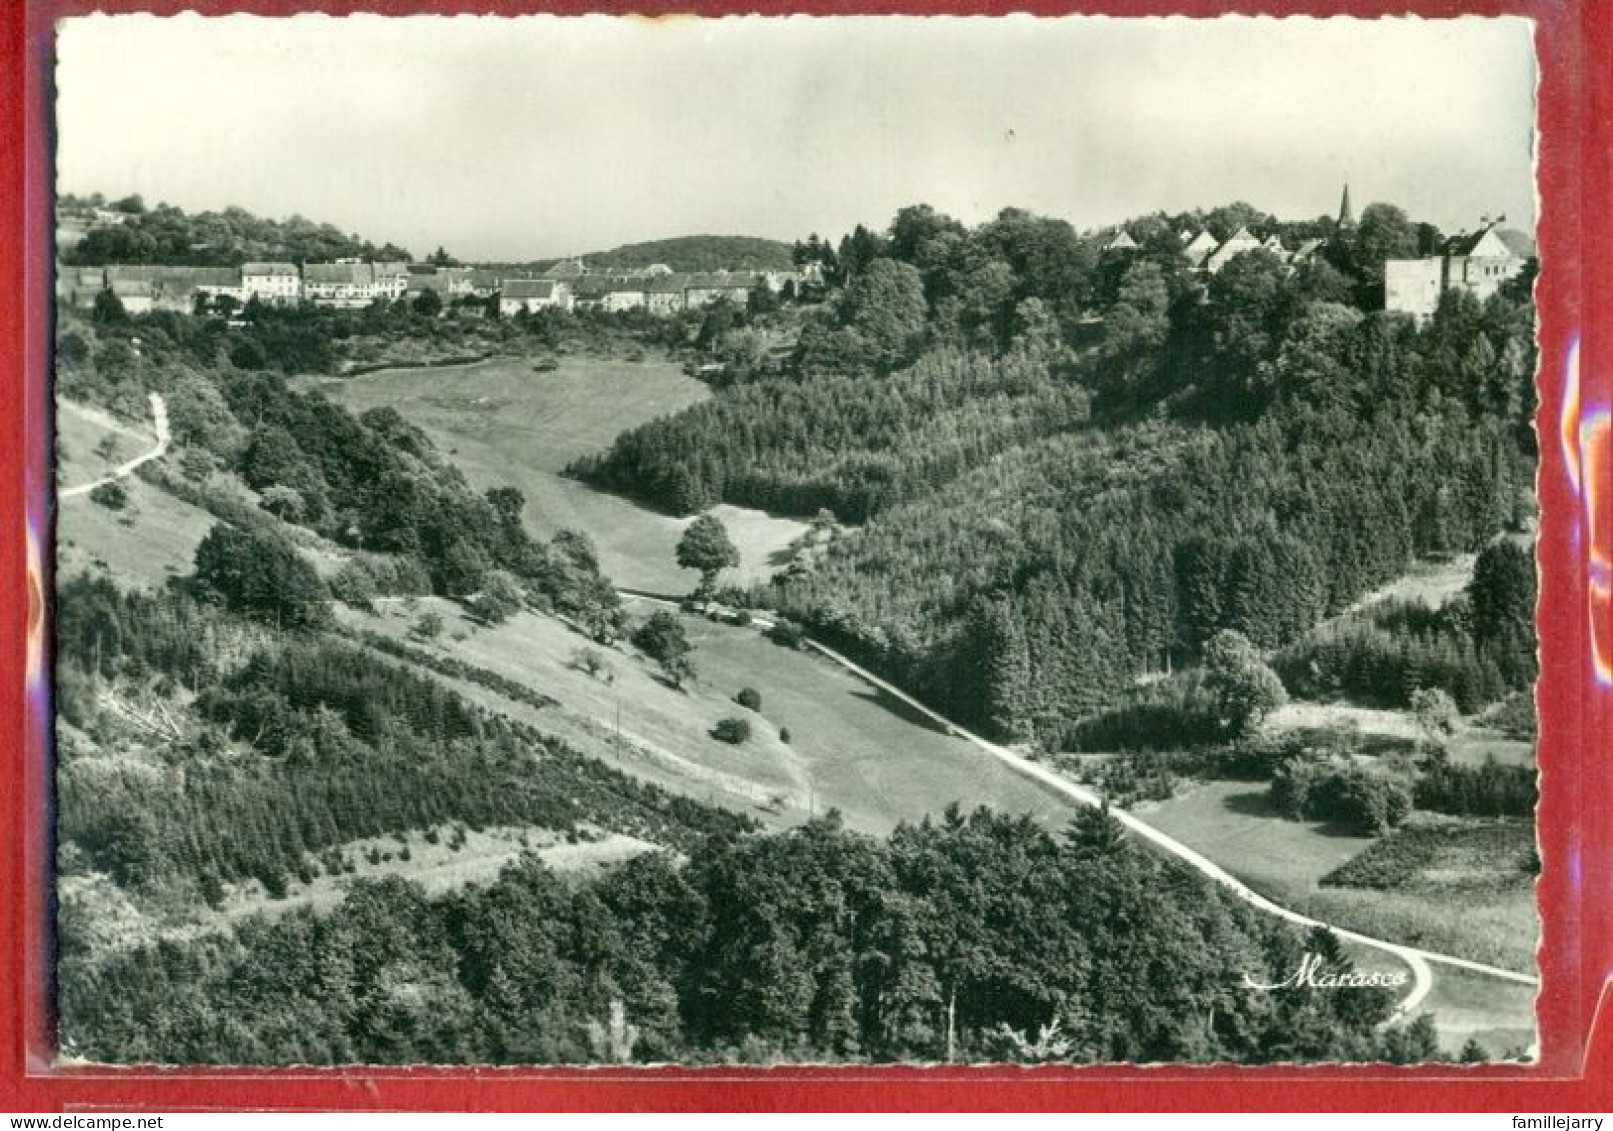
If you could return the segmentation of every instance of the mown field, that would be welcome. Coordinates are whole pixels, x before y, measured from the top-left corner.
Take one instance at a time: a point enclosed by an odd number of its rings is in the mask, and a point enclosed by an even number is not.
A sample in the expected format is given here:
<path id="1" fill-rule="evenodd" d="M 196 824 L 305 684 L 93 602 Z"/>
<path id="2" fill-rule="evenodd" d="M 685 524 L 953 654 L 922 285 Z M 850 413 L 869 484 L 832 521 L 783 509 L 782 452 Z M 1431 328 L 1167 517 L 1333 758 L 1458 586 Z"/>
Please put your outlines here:
<path id="1" fill-rule="evenodd" d="M 130 434 L 136 431 L 132 427 L 126 431 L 115 430 L 66 408 L 60 408 L 56 418 L 56 440 L 57 482 L 62 487 L 70 487 L 94 481 L 122 462 L 132 458 L 151 446 L 151 438 Z"/>
<path id="2" fill-rule="evenodd" d="M 429 649 L 523 683 L 560 701 L 560 706 L 537 709 L 515 705 L 514 713 L 627 771 L 692 797 L 744 809 L 771 823 L 793 823 L 811 813 L 838 807 L 851 827 L 877 834 L 955 803 L 1031 814 L 1058 829 L 1072 817 L 1074 808 L 913 716 L 906 709 L 823 659 L 774 645 L 753 629 L 721 625 L 684 614 L 698 678 L 683 693 L 657 680 L 654 668 L 625 648 L 603 650 L 616 678 L 609 684 L 572 666 L 572 654 L 589 643 L 557 620 L 523 612 L 497 628 L 476 627 L 445 602 L 423 600 L 416 608 L 440 611 L 448 629 Z M 401 639 L 417 615 L 395 606 L 379 617 L 343 614 L 348 626 Z M 743 716 L 753 721 L 753 736 L 735 747 L 711 737 L 711 728 L 725 716 Z M 762 693 L 762 711 L 750 713 L 732 699 L 746 685 Z M 504 708 L 493 693 L 459 681 L 454 686 L 474 698 Z M 634 616 L 644 616 L 651 607 L 633 603 Z M 790 730 L 790 743 L 780 741 L 780 727 Z"/>
<path id="3" fill-rule="evenodd" d="M 583 530 L 596 541 L 604 573 L 620 585 L 666 594 L 692 590 L 696 577 L 674 565 L 674 545 L 689 520 L 660 514 L 564 477 L 559 473 L 575 457 L 607 448 L 621 431 L 689 406 L 709 396 L 709 390 L 670 362 L 610 360 L 564 357 L 556 370 L 538 371 L 530 360 L 498 359 L 466 366 L 389 370 L 318 384 L 323 393 L 355 412 L 388 405 L 424 430 L 477 487 L 512 485 L 526 493 L 528 524 L 542 536 L 567 528 Z M 737 581 L 760 579 L 777 565 L 769 561 L 806 527 L 753 510 L 725 505 L 714 508 L 742 553 L 742 568 L 726 578 Z"/>
<path id="4" fill-rule="evenodd" d="M 168 578 L 188 574 L 193 568 L 195 549 L 213 524 L 213 515 L 131 475 L 123 480 L 129 501 L 123 511 L 111 511 L 83 495 L 58 500 L 56 530 L 58 575 L 63 577 L 103 566 L 125 583 L 147 588 L 164 585 Z"/>
<path id="5" fill-rule="evenodd" d="M 1387 889 L 1324 885 L 1322 880 L 1366 853 L 1392 852 L 1393 837 L 1383 841 L 1349 834 L 1325 823 L 1286 821 L 1269 805 L 1264 784 L 1240 782 L 1212 782 L 1190 786 L 1174 799 L 1138 810 L 1143 819 L 1203 852 L 1260 891 L 1308 915 L 1369 934 L 1523 972 L 1531 971 L 1538 925 L 1529 878 L 1508 864 L 1509 883 L 1479 884 L 1476 877 L 1493 875 L 1497 867 L 1489 851 L 1479 860 L 1447 854 L 1427 863 L 1404 883 Z M 1510 833 L 1515 855 L 1527 846 L 1529 827 L 1521 821 Z"/>

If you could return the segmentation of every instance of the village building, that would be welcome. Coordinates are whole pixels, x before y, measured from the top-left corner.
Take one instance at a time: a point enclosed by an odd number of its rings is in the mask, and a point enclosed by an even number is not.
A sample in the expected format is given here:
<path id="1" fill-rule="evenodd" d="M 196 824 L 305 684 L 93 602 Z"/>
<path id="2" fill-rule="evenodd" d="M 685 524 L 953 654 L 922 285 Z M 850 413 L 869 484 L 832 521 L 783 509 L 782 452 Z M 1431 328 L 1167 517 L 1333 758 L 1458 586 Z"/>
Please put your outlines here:
<path id="1" fill-rule="evenodd" d="M 408 264 L 395 262 L 369 263 L 358 261 L 340 261 L 331 263 L 306 263 L 303 272 L 304 295 L 309 301 L 320 305 L 351 309 L 365 307 L 378 300 L 394 301 L 408 293 L 410 274 Z"/>
<path id="2" fill-rule="evenodd" d="M 1125 230 L 1121 228 L 1104 246 L 1101 251 L 1109 252 L 1133 251 L 1138 250 L 1138 246 Z"/>
<path id="3" fill-rule="evenodd" d="M 774 294 L 783 294 L 788 287 L 792 292 L 798 292 L 803 282 L 802 274 L 797 271 L 767 271 L 761 273 L 759 277 L 768 290 Z"/>
<path id="4" fill-rule="evenodd" d="M 1203 267 L 1207 259 L 1216 249 L 1218 245 L 1216 239 L 1206 230 L 1186 240 L 1182 252 L 1192 268 L 1197 269 Z"/>
<path id="5" fill-rule="evenodd" d="M 693 309 L 711 305 L 719 301 L 726 300 L 742 305 L 746 304 L 750 294 L 758 285 L 756 276 L 748 273 L 723 273 L 689 275 L 684 282 L 684 308 Z"/>
<path id="6" fill-rule="evenodd" d="M 602 277 L 592 276 L 584 276 L 565 281 L 572 295 L 572 309 L 578 311 L 597 311 L 605 309 L 605 301 L 611 287 L 610 281 Z"/>
<path id="7" fill-rule="evenodd" d="M 1290 257 L 1290 261 L 1293 265 L 1298 266 L 1314 261 L 1324 245 L 1324 241 L 1319 238 L 1312 238 L 1301 241 Z"/>
<path id="8" fill-rule="evenodd" d="M 442 267 L 430 264 L 410 264 L 406 280 L 406 294 L 417 295 L 426 291 L 435 291 L 445 302 L 472 295 L 474 291 L 471 269 L 460 267 Z"/>
<path id="9" fill-rule="evenodd" d="M 571 310 L 573 306 L 573 295 L 570 285 L 563 280 L 551 279 L 514 279 L 505 281 L 499 300 L 500 313 L 505 316 L 512 316 L 523 311 L 530 313 L 545 309 Z"/>
<path id="10" fill-rule="evenodd" d="M 619 278 L 606 281 L 605 288 L 601 302 L 601 309 L 611 312 L 619 312 L 640 309 L 644 309 L 647 305 L 646 280 L 637 278 Z"/>
<path id="11" fill-rule="evenodd" d="M 1236 256 L 1262 248 L 1262 242 L 1249 231 L 1247 227 L 1240 227 L 1232 236 L 1205 258 L 1203 266 L 1208 273 L 1215 274 L 1222 270 Z"/>
<path id="12" fill-rule="evenodd" d="M 644 287 L 646 308 L 650 313 L 658 315 L 667 315 L 676 313 L 684 309 L 685 297 L 683 283 L 680 277 L 673 275 L 668 275 L 649 280 Z"/>
<path id="13" fill-rule="evenodd" d="M 478 297 L 487 298 L 497 293 L 501 288 L 503 281 L 503 274 L 501 270 L 490 268 L 477 267 L 470 269 L 469 275 L 470 293 Z"/>
<path id="14" fill-rule="evenodd" d="M 246 299 L 256 298 L 261 302 L 279 305 L 295 304 L 302 298 L 302 276 L 296 264 L 282 262 L 248 262 L 241 265 L 241 289 Z"/>
<path id="15" fill-rule="evenodd" d="M 1384 264 L 1385 310 L 1406 313 L 1423 322 L 1433 316 L 1445 291 L 1462 290 L 1482 301 L 1496 293 L 1504 284 L 1521 276 L 1537 256 L 1533 241 L 1522 232 L 1497 227 L 1501 220 L 1489 221 L 1476 233 L 1458 235 L 1447 242 L 1440 255 L 1415 259 L 1387 260 Z"/>
<path id="16" fill-rule="evenodd" d="M 581 258 L 563 259 L 544 271 L 544 277 L 551 279 L 574 279 L 588 274 L 589 270 Z"/>

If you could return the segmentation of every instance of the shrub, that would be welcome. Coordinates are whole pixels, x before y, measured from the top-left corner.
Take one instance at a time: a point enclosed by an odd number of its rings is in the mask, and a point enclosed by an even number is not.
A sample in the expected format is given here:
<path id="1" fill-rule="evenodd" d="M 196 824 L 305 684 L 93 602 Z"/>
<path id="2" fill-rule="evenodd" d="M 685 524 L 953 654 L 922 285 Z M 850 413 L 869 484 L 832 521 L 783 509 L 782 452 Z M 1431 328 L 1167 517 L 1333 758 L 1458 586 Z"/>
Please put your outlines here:
<path id="1" fill-rule="evenodd" d="M 613 683 L 616 675 L 602 653 L 596 649 L 587 647 L 580 647 L 573 650 L 568 661 L 570 667 L 581 671 L 593 678 L 600 679 L 607 683 Z"/>
<path id="2" fill-rule="evenodd" d="M 1412 797 L 1404 786 L 1389 778 L 1340 760 L 1318 761 L 1295 759 L 1280 766 L 1272 779 L 1270 797 L 1275 807 L 1287 818 L 1335 821 L 1351 826 L 1371 835 L 1379 835 L 1399 825 L 1411 810 Z"/>
<path id="3" fill-rule="evenodd" d="M 1432 753 L 1443 754 L 1445 750 L 1446 740 L 1455 733 L 1460 716 L 1455 703 L 1449 694 L 1439 688 L 1420 688 L 1413 692 L 1410 698 L 1410 704 L 1424 747 Z"/>
<path id="4" fill-rule="evenodd" d="M 195 580 L 204 589 L 218 595 L 230 607 L 262 620 L 292 628 L 324 626 L 331 619 L 327 603 L 331 594 L 321 578 L 290 544 L 272 531 L 243 530 L 222 523 L 216 524 L 195 550 Z"/>
<path id="5" fill-rule="evenodd" d="M 501 624 L 521 608 L 524 602 L 524 591 L 513 575 L 503 569 L 490 569 L 483 575 L 480 591 L 469 601 L 474 614 L 485 623 L 491 625 Z"/>
<path id="6" fill-rule="evenodd" d="M 674 687 L 680 687 L 695 674 L 687 655 L 692 649 L 681 623 L 673 613 L 663 609 L 655 611 L 631 636 L 632 642 L 646 654 L 660 664 L 666 677 Z"/>
<path id="7" fill-rule="evenodd" d="M 751 711 L 761 711 L 762 699 L 761 693 L 755 688 L 748 686 L 741 689 L 735 697 L 735 702 Z"/>
<path id="8" fill-rule="evenodd" d="M 126 487 L 120 480 L 113 480 L 96 486 L 89 493 L 90 500 L 110 510 L 122 510 L 127 506 L 128 498 Z"/>
<path id="9" fill-rule="evenodd" d="M 712 737 L 731 744 L 738 745 L 748 741 L 751 735 L 751 725 L 748 720 L 736 717 L 727 717 L 718 721 L 711 731 Z"/>
<path id="10" fill-rule="evenodd" d="M 781 742 L 787 745 L 792 742 L 792 733 L 788 727 L 781 727 L 778 732 L 778 736 Z"/>
<path id="11" fill-rule="evenodd" d="M 1455 815 L 1528 817 L 1534 813 L 1537 800 L 1537 774 L 1532 766 L 1502 765 L 1491 760 L 1477 767 L 1449 763 L 1432 765 L 1416 783 L 1414 795 L 1418 808 Z"/>
<path id="12" fill-rule="evenodd" d="M 1485 713 L 1480 722 L 1515 740 L 1533 742 L 1537 737 L 1538 725 L 1532 693 L 1525 691 L 1512 693 Z"/>
<path id="13" fill-rule="evenodd" d="M 443 617 L 435 611 L 427 611 L 420 616 L 410 628 L 410 634 L 420 639 L 429 640 L 435 639 L 441 635 L 445 627 Z"/>
<path id="14" fill-rule="evenodd" d="M 1205 688 L 1214 699 L 1222 726 L 1234 735 L 1251 732 L 1269 713 L 1287 701 L 1283 684 L 1246 637 L 1234 630 L 1221 630 L 1207 642 L 1204 649 Z"/>
<path id="15" fill-rule="evenodd" d="M 1168 757 L 1160 754 L 1131 752 L 1104 759 L 1096 776 L 1096 782 L 1105 799 L 1120 807 L 1129 807 L 1140 801 L 1164 801 L 1174 796 L 1177 780 L 1171 771 Z"/>
<path id="16" fill-rule="evenodd" d="M 783 646 L 793 648 L 799 648 L 803 642 L 805 637 L 804 629 L 799 625 L 779 617 L 767 632 L 767 637 L 774 642 Z"/>

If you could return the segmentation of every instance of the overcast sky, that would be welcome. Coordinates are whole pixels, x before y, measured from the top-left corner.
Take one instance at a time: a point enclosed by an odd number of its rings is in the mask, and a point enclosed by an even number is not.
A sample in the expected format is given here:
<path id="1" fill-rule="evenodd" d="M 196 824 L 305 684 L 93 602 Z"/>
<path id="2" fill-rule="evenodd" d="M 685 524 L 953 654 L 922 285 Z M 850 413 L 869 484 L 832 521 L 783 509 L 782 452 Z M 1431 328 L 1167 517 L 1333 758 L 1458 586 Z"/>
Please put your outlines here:
<path id="1" fill-rule="evenodd" d="M 232 18 L 99 16 L 63 22 L 58 45 L 58 184 L 65 192 L 138 193 L 195 211 L 235 204 L 273 218 L 299 214 L 423 253 L 441 244 L 462 257 L 518 259 L 602 249 L 625 242 L 693 233 L 836 237 L 860 221 L 882 227 L 900 206 L 923 201 L 972 224 L 1015 205 L 1091 228 L 1155 209 L 1209 207 L 1241 198 L 1290 220 L 1334 212 L 1346 176 L 1357 208 L 1384 199 L 1453 231 L 1502 210 L 1517 227 L 1533 227 L 1532 142 L 1534 71 L 1529 25 L 1522 20 L 1483 20 L 723 19 Z"/>

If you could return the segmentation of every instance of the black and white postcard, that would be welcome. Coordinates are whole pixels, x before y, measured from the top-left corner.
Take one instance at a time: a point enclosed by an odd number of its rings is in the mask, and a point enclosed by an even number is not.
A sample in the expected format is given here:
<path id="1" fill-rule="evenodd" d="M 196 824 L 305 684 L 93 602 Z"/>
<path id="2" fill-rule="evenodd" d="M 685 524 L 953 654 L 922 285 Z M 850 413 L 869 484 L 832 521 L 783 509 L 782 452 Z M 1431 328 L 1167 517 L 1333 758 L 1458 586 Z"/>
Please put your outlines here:
<path id="1" fill-rule="evenodd" d="M 57 24 L 55 85 L 54 988 L 60 1062 L 185 1065 L 565 1065 L 1470 1063 L 1535 1060 L 1536 939 L 1535 63 L 1528 20 L 983 18 L 221 18 L 94 15 Z"/>

